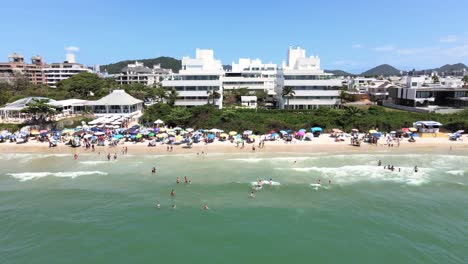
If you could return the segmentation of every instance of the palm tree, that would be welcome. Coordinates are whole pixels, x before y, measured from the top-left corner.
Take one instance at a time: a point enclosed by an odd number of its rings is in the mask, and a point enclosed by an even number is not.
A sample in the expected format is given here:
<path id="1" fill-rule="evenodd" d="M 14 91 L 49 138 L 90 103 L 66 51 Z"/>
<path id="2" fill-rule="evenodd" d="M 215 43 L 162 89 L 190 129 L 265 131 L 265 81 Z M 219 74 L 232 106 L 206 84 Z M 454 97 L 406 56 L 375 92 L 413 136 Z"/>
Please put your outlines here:
<path id="1" fill-rule="evenodd" d="M 167 94 L 165 89 L 161 87 L 156 87 L 154 91 L 154 95 L 156 96 L 158 102 L 162 102 L 165 99 L 167 99 Z"/>
<path id="2" fill-rule="evenodd" d="M 213 91 L 211 96 L 213 100 L 212 104 L 215 105 L 215 99 L 219 99 L 220 97 L 220 93 L 216 91 Z"/>
<path id="3" fill-rule="evenodd" d="M 285 86 L 283 89 L 281 96 L 282 96 L 282 97 L 287 99 L 287 109 L 289 106 L 289 100 L 291 96 L 292 98 L 295 94 L 295 92 L 291 86 Z"/>
<path id="4" fill-rule="evenodd" d="M 176 89 L 174 88 L 172 88 L 169 93 L 168 93 L 166 97 L 167 99 L 167 104 L 171 106 L 174 106 L 179 94 L 178 93 Z"/>

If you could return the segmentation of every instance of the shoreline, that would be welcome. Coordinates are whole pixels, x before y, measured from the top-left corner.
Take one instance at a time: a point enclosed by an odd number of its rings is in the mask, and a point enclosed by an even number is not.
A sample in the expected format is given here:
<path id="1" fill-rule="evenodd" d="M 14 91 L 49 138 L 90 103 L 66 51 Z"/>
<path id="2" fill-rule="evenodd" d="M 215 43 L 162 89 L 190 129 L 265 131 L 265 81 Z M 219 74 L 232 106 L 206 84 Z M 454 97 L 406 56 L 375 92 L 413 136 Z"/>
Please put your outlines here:
<path id="1" fill-rule="evenodd" d="M 276 141 L 266 142 L 264 149 L 258 148 L 258 143 L 250 144 L 245 144 L 244 149 L 236 148 L 235 144 L 228 142 L 216 142 L 206 145 L 203 143 L 193 144 L 193 148 L 186 148 L 185 144 L 179 145 L 174 145 L 172 152 L 167 151 L 167 145 L 163 144 L 159 144 L 155 147 L 148 147 L 146 142 L 136 143 L 126 142 L 115 147 L 103 146 L 96 146 L 95 153 L 114 153 L 121 154 L 122 147 L 128 147 L 128 154 L 183 154 L 220 153 L 258 154 L 267 153 L 328 153 L 333 154 L 346 153 L 350 154 L 369 153 L 378 153 L 382 152 L 389 153 L 422 153 L 455 154 L 468 153 L 468 141 L 451 141 L 441 138 L 419 138 L 417 142 L 411 143 L 406 140 L 402 141 L 399 147 L 395 145 L 391 147 L 381 143 L 374 145 L 364 143 L 359 147 L 350 145 L 349 142 L 335 142 L 332 138 L 324 136 L 311 141 L 295 141 L 291 143 L 285 143 L 282 141 Z M 21 144 L 12 143 L 8 142 L 0 143 L 0 152 L 5 153 L 66 154 L 77 154 L 94 153 L 89 149 L 87 150 L 83 147 L 73 148 L 67 145 L 61 143 L 58 147 L 49 148 L 47 143 L 42 143 L 34 141 Z M 252 151 L 252 145 L 255 145 L 256 150 Z"/>

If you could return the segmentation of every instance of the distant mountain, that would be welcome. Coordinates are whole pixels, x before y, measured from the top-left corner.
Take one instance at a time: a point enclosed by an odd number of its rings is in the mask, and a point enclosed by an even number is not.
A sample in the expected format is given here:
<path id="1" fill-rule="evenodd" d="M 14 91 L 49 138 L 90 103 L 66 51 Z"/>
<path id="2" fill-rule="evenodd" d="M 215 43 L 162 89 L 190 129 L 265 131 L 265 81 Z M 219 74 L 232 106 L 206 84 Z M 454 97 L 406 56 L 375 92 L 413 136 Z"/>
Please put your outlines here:
<path id="1" fill-rule="evenodd" d="M 439 68 L 433 69 L 433 71 L 437 71 L 439 74 L 444 73 L 449 74 L 453 72 L 462 72 L 464 68 L 465 69 L 468 70 L 468 68 L 465 64 L 461 63 L 456 63 L 458 64 L 451 64 L 453 65 L 448 64 L 444 65 L 443 66 Z"/>
<path id="2" fill-rule="evenodd" d="M 360 74 L 360 76 L 391 76 L 400 75 L 400 70 L 397 69 L 390 65 L 386 64 L 381 64 L 383 65 L 380 65 L 371 69 Z"/>
<path id="3" fill-rule="evenodd" d="M 339 70 L 323 70 L 327 73 L 331 73 L 337 76 L 354 76 L 354 74 L 349 73 L 345 71 Z"/>
<path id="4" fill-rule="evenodd" d="M 123 68 L 130 64 L 134 63 L 136 61 L 142 62 L 145 66 L 152 68 L 154 66 L 152 65 L 161 64 L 162 69 L 163 68 L 168 69 L 172 69 L 173 72 L 178 72 L 181 68 L 181 60 L 175 59 L 171 57 L 160 57 L 151 59 L 129 60 L 121 61 L 114 63 L 110 64 L 101 66 L 101 71 L 107 70 L 108 73 L 111 74 L 119 73 L 121 70 Z"/>

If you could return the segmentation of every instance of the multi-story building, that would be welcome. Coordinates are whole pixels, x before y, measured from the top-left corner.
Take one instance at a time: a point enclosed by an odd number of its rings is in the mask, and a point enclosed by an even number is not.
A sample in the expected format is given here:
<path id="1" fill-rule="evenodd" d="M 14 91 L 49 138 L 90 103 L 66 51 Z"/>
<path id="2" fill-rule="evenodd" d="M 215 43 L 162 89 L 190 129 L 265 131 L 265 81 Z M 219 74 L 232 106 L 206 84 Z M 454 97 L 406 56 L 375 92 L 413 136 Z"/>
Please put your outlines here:
<path id="1" fill-rule="evenodd" d="M 44 69 L 46 66 L 41 57 L 37 55 L 32 57 L 30 64 L 24 62 L 24 56 L 15 53 L 8 56 L 8 62 L 0 63 L 0 80 L 10 82 L 20 77 L 25 77 L 33 84 L 45 84 L 46 80 L 44 72 Z"/>
<path id="2" fill-rule="evenodd" d="M 336 77 L 332 74 L 326 73 L 320 69 L 320 59 L 316 56 L 306 57 L 306 51 L 298 47 L 294 49 L 290 47 L 288 51 L 288 61 L 283 63 L 283 68 L 279 71 L 280 77 L 280 85 L 277 94 L 280 108 L 293 109 L 314 109 L 322 106 L 331 107 L 337 107 L 340 103 L 340 90 L 342 86 L 342 80 Z M 282 96 L 285 89 L 295 92 L 292 94 Z"/>
<path id="3" fill-rule="evenodd" d="M 76 63 L 74 54 L 66 54 L 66 61 L 59 63 L 52 63 L 46 68 L 44 70 L 47 85 L 55 89 L 58 82 L 69 78 L 77 74 L 85 72 L 94 72 L 82 64 Z"/>
<path id="4" fill-rule="evenodd" d="M 393 103 L 400 105 L 415 107 L 429 106 L 430 105 L 444 106 L 467 107 L 468 105 L 468 87 L 464 86 L 461 79 L 453 78 L 444 78 L 439 80 L 439 82 L 434 82 L 430 76 L 405 76 L 402 80 L 406 84 L 401 87 L 389 87 L 389 96 Z"/>
<path id="5" fill-rule="evenodd" d="M 241 58 L 238 63 L 232 63 L 232 70 L 225 73 L 223 80 L 223 91 L 244 88 L 254 93 L 257 91 L 266 91 L 269 97 L 274 97 L 278 88 L 278 68 L 276 64 L 264 64 L 258 59 L 253 60 Z"/>
<path id="6" fill-rule="evenodd" d="M 224 73 L 221 61 L 215 59 L 213 50 L 196 49 L 196 58 L 184 57 L 182 60 L 182 69 L 176 74 L 168 75 L 166 79 L 162 81 L 162 86 L 168 90 L 175 89 L 178 93 L 178 97 L 174 105 L 183 106 L 196 106 L 215 102 L 213 104 L 222 109 L 222 92 L 223 94 L 222 80 Z"/>
<path id="7" fill-rule="evenodd" d="M 137 61 L 133 64 L 128 64 L 128 66 L 123 68 L 120 73 L 113 76 L 119 84 L 129 84 L 140 83 L 149 86 L 157 85 L 168 75 L 172 73 L 172 70 L 168 69 L 161 68 L 160 64 L 154 65 L 153 64 L 153 68 L 146 67 L 143 63 Z"/>

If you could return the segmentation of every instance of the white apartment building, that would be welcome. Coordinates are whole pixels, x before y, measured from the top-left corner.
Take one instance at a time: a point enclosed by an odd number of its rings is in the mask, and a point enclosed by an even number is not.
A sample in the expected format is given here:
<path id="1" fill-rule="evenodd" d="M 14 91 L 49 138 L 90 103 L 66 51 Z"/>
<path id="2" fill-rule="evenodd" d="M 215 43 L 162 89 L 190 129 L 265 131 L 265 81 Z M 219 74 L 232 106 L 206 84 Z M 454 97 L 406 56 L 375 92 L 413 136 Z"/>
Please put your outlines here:
<path id="1" fill-rule="evenodd" d="M 196 58 L 183 57 L 182 62 L 182 69 L 176 74 L 169 74 L 166 79 L 162 81 L 162 86 L 168 90 L 174 88 L 178 93 L 178 98 L 174 104 L 178 106 L 197 106 L 215 102 L 214 103 L 218 108 L 222 108 L 222 92 L 223 94 L 222 80 L 224 73 L 221 61 L 215 59 L 213 50 L 203 49 L 196 49 Z M 213 93 L 218 95 L 213 98 Z"/>
<path id="2" fill-rule="evenodd" d="M 318 56 L 306 57 L 306 51 L 298 47 L 294 48 L 290 47 L 288 51 L 288 58 L 287 62 L 283 62 L 283 66 L 281 72 L 280 85 L 277 92 L 277 96 L 280 108 L 293 109 L 314 109 L 322 106 L 331 107 L 335 107 L 339 105 L 340 101 L 339 97 L 342 84 L 342 80 L 320 69 L 320 60 Z M 289 87 L 294 91 L 294 95 L 289 96 L 288 99 L 281 97 L 284 87 Z"/>
<path id="3" fill-rule="evenodd" d="M 153 68 L 146 67 L 143 63 L 137 61 L 133 64 L 128 64 L 127 67 L 122 68 L 120 73 L 113 76 L 119 84 L 129 84 L 140 83 L 148 86 L 152 86 L 161 82 L 164 78 L 166 76 L 172 73 L 172 71 L 168 69 L 161 68 L 160 64 L 154 65 L 153 64 Z"/>
<path id="4" fill-rule="evenodd" d="M 46 79 L 46 84 L 53 88 L 56 88 L 57 83 L 62 80 L 68 79 L 74 75 L 84 72 L 93 72 L 82 64 L 76 63 L 74 54 L 66 54 L 66 61 L 62 63 L 54 63 L 50 64 L 47 68 L 44 68 L 44 72 Z"/>
<path id="5" fill-rule="evenodd" d="M 232 70 L 225 73 L 223 80 L 223 89 L 226 90 L 245 88 L 252 92 L 259 91 L 266 91 L 270 97 L 276 96 L 276 91 L 278 88 L 278 68 L 276 64 L 268 63 L 270 64 L 263 64 L 260 59 L 253 60 L 245 58 L 241 58 L 238 63 L 232 63 Z"/>

